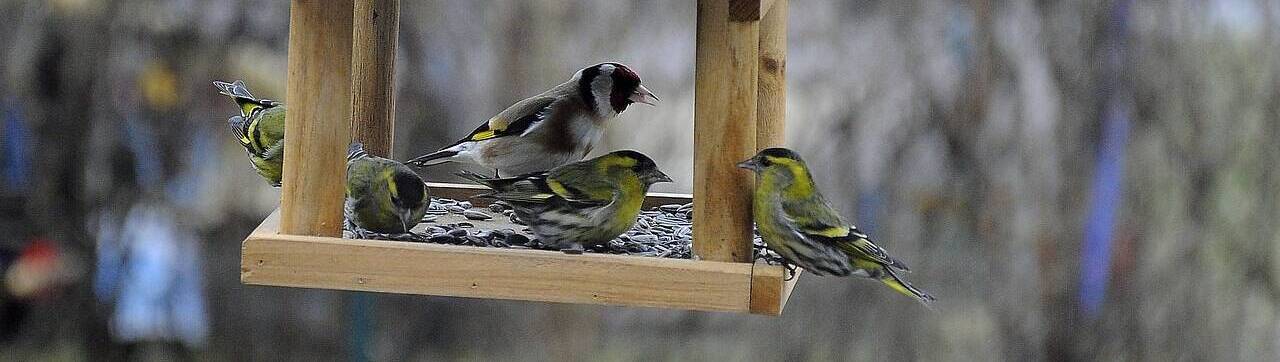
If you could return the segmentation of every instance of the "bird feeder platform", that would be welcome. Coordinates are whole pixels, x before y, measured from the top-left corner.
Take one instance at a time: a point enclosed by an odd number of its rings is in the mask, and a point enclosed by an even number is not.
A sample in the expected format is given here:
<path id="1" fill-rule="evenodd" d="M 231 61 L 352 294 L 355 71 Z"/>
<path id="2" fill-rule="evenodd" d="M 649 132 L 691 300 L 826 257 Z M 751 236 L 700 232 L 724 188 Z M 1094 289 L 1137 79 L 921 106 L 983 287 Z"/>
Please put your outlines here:
<path id="1" fill-rule="evenodd" d="M 750 194 L 755 181 L 750 173 L 733 166 L 763 148 L 781 145 L 785 108 L 786 0 L 698 0 L 695 61 L 694 195 L 649 194 L 647 205 L 693 202 L 693 248 L 696 260 L 591 253 L 571 255 L 555 251 L 466 246 L 341 238 L 346 148 L 351 140 L 363 142 L 370 153 L 386 157 L 391 150 L 395 45 L 399 8 L 398 0 L 351 1 L 292 0 L 290 14 L 286 138 L 281 207 L 265 219 L 242 243 L 241 279 L 244 284 L 446 296 L 740 312 L 780 315 L 798 278 L 787 279 L 783 267 L 753 260 Z M 428 184 L 432 196 L 465 200 L 485 190 L 477 185 Z"/>

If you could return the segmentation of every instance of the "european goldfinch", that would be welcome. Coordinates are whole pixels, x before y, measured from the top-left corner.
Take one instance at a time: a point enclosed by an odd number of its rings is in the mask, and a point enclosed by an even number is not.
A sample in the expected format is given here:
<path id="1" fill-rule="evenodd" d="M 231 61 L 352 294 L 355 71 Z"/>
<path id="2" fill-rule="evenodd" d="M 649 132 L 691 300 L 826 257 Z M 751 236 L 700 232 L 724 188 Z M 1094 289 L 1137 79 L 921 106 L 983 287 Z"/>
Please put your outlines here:
<path id="1" fill-rule="evenodd" d="M 349 220 L 357 226 L 366 230 L 382 233 L 407 233 L 422 220 L 430 203 L 427 189 L 421 177 L 406 166 L 396 161 L 367 154 L 360 143 L 354 143 L 350 146 L 348 155 L 345 210 Z"/>
<path id="2" fill-rule="evenodd" d="M 561 166 L 544 173 L 538 173 L 509 178 L 491 178 L 464 171 L 458 174 L 493 189 L 493 193 L 481 196 L 494 198 L 507 202 L 514 208 L 516 216 L 528 223 L 530 229 L 542 244 L 570 253 L 581 253 L 585 247 L 603 244 L 619 236 L 635 223 L 647 191 L 652 184 L 672 181 L 667 175 L 660 171 L 650 158 L 636 151 L 624 150 L 609 153 L 598 157 Z"/>
<path id="3" fill-rule="evenodd" d="M 641 82 L 639 76 L 625 65 L 618 63 L 602 63 L 579 70 L 571 79 L 540 94 L 516 103 L 479 126 L 466 137 L 438 151 L 412 159 L 406 164 L 422 167 L 448 162 L 459 162 L 475 164 L 498 170 L 499 175 L 518 175 L 549 170 L 556 167 L 583 159 L 601 139 L 606 123 L 634 103 L 655 104 L 658 100 Z"/>
<path id="4" fill-rule="evenodd" d="M 754 171 L 757 176 L 753 205 L 753 218 L 759 233 L 768 247 L 788 261 L 818 275 L 857 276 L 876 279 L 898 292 L 926 303 L 935 300 L 932 296 L 914 287 L 899 276 L 897 271 L 909 271 L 906 265 L 888 255 L 886 251 L 872 242 L 868 236 L 852 225 L 843 221 L 818 190 L 807 167 L 798 154 L 785 148 L 768 148 L 736 166 Z"/>
<path id="5" fill-rule="evenodd" d="M 229 117 L 228 124 L 231 132 L 245 149 L 255 170 L 274 187 L 279 187 L 281 182 L 284 145 L 285 105 L 271 100 L 255 98 L 248 90 L 242 81 L 237 80 L 233 84 L 214 80 L 214 84 L 222 93 L 232 98 L 240 109 L 240 115 Z"/>

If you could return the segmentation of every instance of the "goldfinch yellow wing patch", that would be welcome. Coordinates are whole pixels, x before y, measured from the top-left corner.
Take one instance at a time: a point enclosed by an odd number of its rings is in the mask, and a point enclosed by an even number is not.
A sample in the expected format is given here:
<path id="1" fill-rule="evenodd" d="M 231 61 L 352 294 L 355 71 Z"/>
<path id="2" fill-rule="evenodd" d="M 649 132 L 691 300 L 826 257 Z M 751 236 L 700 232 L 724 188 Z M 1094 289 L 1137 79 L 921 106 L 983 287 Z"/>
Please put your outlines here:
<path id="1" fill-rule="evenodd" d="M 550 115 L 552 98 L 545 98 L 532 103 L 526 102 L 521 103 L 523 112 L 505 111 L 483 123 L 468 136 L 464 141 L 480 141 L 514 135 L 520 135 Z"/>

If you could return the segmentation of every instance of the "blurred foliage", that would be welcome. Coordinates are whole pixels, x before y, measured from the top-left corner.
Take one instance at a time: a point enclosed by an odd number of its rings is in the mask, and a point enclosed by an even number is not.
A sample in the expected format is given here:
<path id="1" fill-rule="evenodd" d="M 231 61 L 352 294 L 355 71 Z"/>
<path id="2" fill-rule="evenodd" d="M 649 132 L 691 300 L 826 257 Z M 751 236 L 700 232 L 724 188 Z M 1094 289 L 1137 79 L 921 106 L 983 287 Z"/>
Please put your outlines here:
<path id="1" fill-rule="evenodd" d="M 1244 0 L 1137 2 L 1128 10 L 1118 73 L 1106 71 L 1111 1 L 791 1 L 787 143 L 807 157 L 831 201 L 914 269 L 912 280 L 941 299 L 933 313 L 868 281 L 804 276 L 783 317 L 391 295 L 375 296 L 372 352 L 378 360 L 429 359 L 769 360 L 1008 359 L 1280 360 L 1280 175 L 1275 168 L 1280 155 L 1280 39 L 1280 1 Z M 96 217 L 153 193 L 170 193 L 183 220 L 202 239 L 213 336 L 199 355 L 212 359 L 332 359 L 347 352 L 351 329 L 341 292 L 244 286 L 238 283 L 239 242 L 276 203 L 279 195 L 254 175 L 222 123 L 235 109 L 211 87 L 210 81 L 244 79 L 261 97 L 284 99 L 288 9 L 286 1 L 0 0 L 0 99 L 17 98 L 35 135 L 34 182 L 25 202 L 24 231 L 58 240 L 85 265 L 92 265 Z M 693 1 L 403 1 L 397 75 L 396 159 L 440 148 L 505 106 L 563 80 L 583 66 L 609 59 L 630 64 L 663 101 L 658 107 L 634 107 L 609 128 L 607 149 L 633 148 L 651 155 L 678 181 L 668 192 L 691 189 L 694 16 Z M 1109 77 L 1115 77 L 1132 109 L 1124 182 L 1105 302 L 1095 319 L 1082 314 L 1077 297 L 1081 244 Z M 112 355 L 117 349 L 106 332 L 103 308 L 94 303 L 85 281 L 32 313 L 23 337 L 3 348 L 42 358 Z M 155 157 L 160 185 L 149 185 L 140 166 Z M 142 152 L 133 142 L 139 131 L 158 141 Z"/>

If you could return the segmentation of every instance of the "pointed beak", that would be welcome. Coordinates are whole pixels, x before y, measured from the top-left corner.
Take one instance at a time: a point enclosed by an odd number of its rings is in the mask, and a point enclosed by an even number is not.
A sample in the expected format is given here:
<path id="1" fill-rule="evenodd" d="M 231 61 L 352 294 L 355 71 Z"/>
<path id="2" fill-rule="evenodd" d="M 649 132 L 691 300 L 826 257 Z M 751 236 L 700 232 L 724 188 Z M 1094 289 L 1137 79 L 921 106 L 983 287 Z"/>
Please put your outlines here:
<path id="1" fill-rule="evenodd" d="M 413 222 L 411 217 L 412 211 L 410 210 L 406 210 L 401 213 L 400 217 L 402 222 L 402 227 L 404 228 L 404 232 L 407 233 L 411 232 L 412 228 L 416 226 Z"/>
<path id="2" fill-rule="evenodd" d="M 760 164 L 756 162 L 754 158 L 740 162 L 736 164 L 736 167 L 750 170 L 755 171 L 760 171 Z"/>
<path id="3" fill-rule="evenodd" d="M 633 102 L 647 104 L 647 105 L 654 106 L 659 100 L 654 94 L 642 85 L 639 85 L 635 91 L 628 99 Z"/>
<path id="4" fill-rule="evenodd" d="M 652 184 L 664 182 L 671 182 L 673 181 L 669 176 L 664 173 L 660 171 L 655 170 L 655 174 L 649 175 L 646 179 L 648 183 Z"/>

